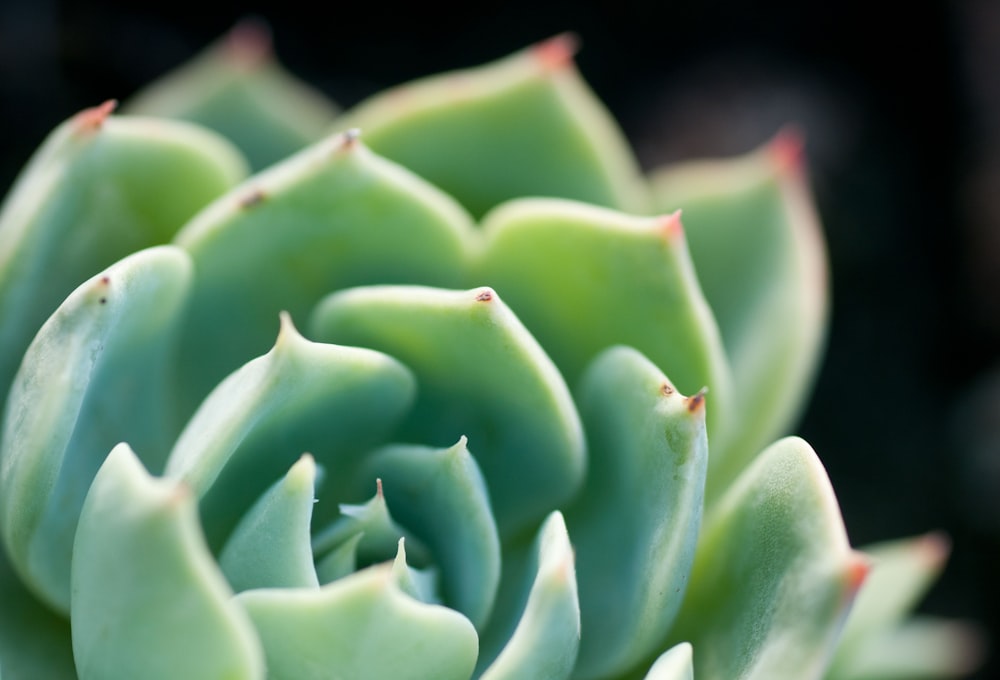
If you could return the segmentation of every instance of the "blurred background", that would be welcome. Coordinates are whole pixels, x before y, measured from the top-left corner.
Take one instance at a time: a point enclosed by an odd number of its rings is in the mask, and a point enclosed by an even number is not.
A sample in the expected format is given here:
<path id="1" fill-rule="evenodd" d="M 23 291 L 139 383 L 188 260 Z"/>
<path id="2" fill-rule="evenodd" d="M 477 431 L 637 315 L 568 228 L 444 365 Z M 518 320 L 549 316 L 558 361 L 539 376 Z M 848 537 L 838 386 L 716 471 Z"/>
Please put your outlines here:
<path id="1" fill-rule="evenodd" d="M 853 545 L 943 529 L 955 546 L 946 574 L 922 607 L 925 612 L 974 620 L 990 633 L 994 649 L 1000 646 L 1000 452 L 1000 3 L 990 0 L 908 3 L 905 9 L 874 11 L 875 3 L 740 2 L 733 0 L 682 2 L 508 0 L 503 6 L 365 3 L 313 6 L 292 2 L 204 2 L 196 14 L 186 5 L 86 0 L 1 0 L 0 10 L 0 186 L 6 187 L 48 130 L 73 113 L 109 98 L 125 99 L 141 86 L 187 59 L 247 15 L 258 15 L 272 25 L 276 51 L 286 66 L 346 107 L 387 86 L 429 73 L 482 63 L 562 31 L 573 30 L 582 38 L 579 69 L 620 122 L 646 168 L 682 158 L 741 153 L 762 143 L 790 121 L 804 130 L 813 183 L 829 242 L 834 294 L 829 350 L 800 433 L 814 445 L 830 471 Z M 1000 662 L 995 651 L 977 678 L 1000 677 Z"/>

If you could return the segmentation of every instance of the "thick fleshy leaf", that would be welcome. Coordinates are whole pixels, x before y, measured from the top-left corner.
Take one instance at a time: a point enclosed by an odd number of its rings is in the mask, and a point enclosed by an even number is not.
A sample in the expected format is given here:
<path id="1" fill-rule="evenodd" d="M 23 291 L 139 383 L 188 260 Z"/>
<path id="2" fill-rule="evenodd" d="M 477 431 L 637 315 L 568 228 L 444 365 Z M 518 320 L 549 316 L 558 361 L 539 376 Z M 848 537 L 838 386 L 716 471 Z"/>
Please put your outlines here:
<path id="1" fill-rule="evenodd" d="M 406 561 L 405 538 L 399 538 L 397 554 L 392 566 L 396 582 L 402 591 L 414 599 L 427 604 L 441 604 L 438 594 L 438 572 L 433 568 L 420 570 L 409 566 Z"/>
<path id="2" fill-rule="evenodd" d="M 397 87 L 366 101 L 337 122 L 340 129 L 352 126 L 364 129 L 366 140 L 375 151 L 407 167 L 459 199 L 473 214 L 480 216 L 500 202 L 522 196 L 558 196 L 636 212 L 645 210 L 647 198 L 636 161 L 616 123 L 579 75 L 573 63 L 574 41 L 570 36 L 561 36 L 491 64 L 474 69 L 436 76 Z"/>
<path id="3" fill-rule="evenodd" d="M 459 613 L 441 606 L 424 604 L 404 593 L 397 582 L 398 574 L 390 563 L 367 568 L 318 589 L 271 589 L 247 591 L 237 596 L 252 618 L 261 638 L 266 655 L 269 680 L 326 680 L 332 677 L 356 680 L 384 680 L 390 678 L 406 678 L 410 680 L 466 680 L 471 676 L 478 650 L 478 641 L 473 625 Z"/>
<path id="4" fill-rule="evenodd" d="M 318 587 L 319 583 L 313 563 L 310 535 L 310 525 L 315 497 L 316 467 L 312 456 L 304 455 L 287 474 L 267 491 L 241 520 L 227 542 L 219 557 L 219 563 L 231 587 L 237 591 L 266 587 Z"/>
<path id="5" fill-rule="evenodd" d="M 800 439 L 787 438 L 767 448 L 707 514 L 686 597 L 671 639 L 692 642 L 699 680 L 762 680 L 776 678 L 820 678 L 826 666 L 848 609 L 867 572 L 867 562 L 849 548 L 840 514 L 825 472 L 812 449 Z"/>
<path id="6" fill-rule="evenodd" d="M 556 511 L 544 522 L 534 545 L 532 563 L 527 573 L 533 577 L 516 626 L 506 645 L 481 676 L 481 680 L 565 680 L 572 672 L 580 643 L 580 610 L 574 566 L 574 554 L 562 515 Z"/>
<path id="7" fill-rule="evenodd" d="M 942 534 L 929 534 L 919 537 L 892 541 L 863 548 L 872 565 L 872 572 L 864 584 L 849 615 L 826 680 L 862 680 L 866 678 L 959 677 L 974 669 L 981 658 L 978 635 L 963 624 L 926 617 L 913 620 L 905 619 L 941 573 L 950 550 L 947 540 Z"/>
<path id="8" fill-rule="evenodd" d="M 468 240 L 473 234 L 470 217 L 450 198 L 402 168 L 371 153 L 351 133 L 326 140 L 249 181 L 202 212 L 180 232 L 175 242 L 187 249 L 195 260 L 196 277 L 181 365 L 184 406 L 191 410 L 224 375 L 266 350 L 273 337 L 274 318 L 283 309 L 295 318 L 303 318 L 321 297 L 343 287 L 377 283 L 413 283 L 449 287 L 462 285 Z"/>
<path id="9" fill-rule="evenodd" d="M 372 453 L 361 466 L 358 477 L 363 482 L 379 476 L 390 490 L 387 500 L 394 515 L 428 547 L 441 571 L 444 599 L 447 604 L 466 615 L 477 627 L 482 625 L 491 611 L 500 576 L 501 562 L 499 538 L 482 474 L 468 450 L 464 436 L 456 445 L 445 449 L 408 445 L 392 445 Z"/>
<path id="10" fill-rule="evenodd" d="M 486 245 L 471 275 L 495 288 L 549 353 L 570 385 L 575 385 L 586 366 L 601 350 L 619 343 L 635 347 L 657 365 L 683 393 L 693 394 L 708 386 L 708 414 L 711 437 L 721 431 L 732 411 L 731 379 L 720 335 L 702 293 L 685 244 L 685 235 L 677 215 L 661 217 L 636 217 L 569 201 L 528 199 L 507 203 L 484 219 Z"/>
<path id="11" fill-rule="evenodd" d="M 72 655 L 72 645 L 69 622 L 46 607 L 24 588 L 17 573 L 13 571 L 0 545 L 0 670 L 3 680 L 77 680 Z"/>
<path id="12" fill-rule="evenodd" d="M 644 680 L 694 680 L 693 663 L 692 659 L 693 655 L 692 648 L 689 643 L 680 643 L 661 655 L 650 669 Z"/>
<path id="13" fill-rule="evenodd" d="M 318 464 L 334 472 L 325 485 L 335 487 L 341 472 L 349 475 L 353 460 L 361 453 L 385 441 L 412 403 L 415 388 L 412 374 L 393 358 L 369 349 L 312 343 L 297 333 L 287 314 L 283 314 L 280 333 L 272 351 L 250 362 L 222 382 L 203 403 L 174 446 L 166 467 L 166 475 L 187 482 L 199 498 L 204 526 L 211 545 L 219 546 L 254 500 L 304 452 L 312 452 Z"/>
<path id="14" fill-rule="evenodd" d="M 726 436 L 714 439 L 707 493 L 709 500 L 715 499 L 766 444 L 787 432 L 804 407 L 822 349 L 828 317 L 828 291 L 826 255 L 819 223 L 808 193 L 799 139 L 786 132 L 762 150 L 735 160 L 684 163 L 655 173 L 652 180 L 658 210 L 683 209 L 688 243 L 701 286 L 717 320 L 732 369 L 738 410 Z"/>
<path id="15" fill-rule="evenodd" d="M 323 137 L 337 114 L 337 107 L 321 93 L 287 72 L 277 61 L 271 49 L 271 37 L 267 26 L 257 21 L 245 20 L 236 26 L 230 33 L 196 57 L 140 91 L 124 107 L 128 113 L 190 120 L 217 131 L 235 143 L 246 155 L 254 169 L 259 170 L 280 161 Z"/>
<path id="16" fill-rule="evenodd" d="M 189 285 L 192 266 L 184 251 L 170 246 L 159 246 L 131 255 L 77 288 L 44 325 L 27 352 L 12 389 L 0 447 L 0 504 L 4 540 L 11 560 L 28 585 L 52 607 L 67 613 L 70 599 L 70 561 L 79 513 L 94 476 L 112 446 L 124 440 L 147 449 L 150 468 L 161 468 L 169 444 L 166 411 L 167 362 L 174 326 Z"/>
<path id="17" fill-rule="evenodd" d="M 171 679 L 264 678 L 264 665 L 260 647 L 246 613 L 232 600 L 232 594 L 206 546 L 199 529 L 195 500 L 185 485 L 150 477 L 126 443 L 113 449 L 98 474 L 85 503 L 74 548 L 72 612 L 73 648 L 80 680 Z"/>
<path id="18" fill-rule="evenodd" d="M 355 572 L 358 567 L 358 545 L 365 534 L 357 533 L 344 541 L 336 548 L 326 555 L 319 558 L 316 564 L 316 571 L 320 583 L 324 585 Z"/>
<path id="19" fill-rule="evenodd" d="M 108 116 L 115 103 L 81 112 L 54 130 L 23 171 L 0 210 L 0 336 L 0 406 L 23 354 L 42 323 L 76 287 L 122 257 L 146 247 L 166 243 L 193 214 L 245 176 L 245 163 L 227 142 L 208 131 L 182 122 Z"/>
<path id="20" fill-rule="evenodd" d="M 506 305 L 489 287 L 466 291 L 450 291 L 412 286 L 373 286 L 342 291 L 325 299 L 317 309 L 312 324 L 317 338 L 378 349 L 398 358 L 416 373 L 420 391 L 414 408 L 402 428 L 401 439 L 446 447 L 464 435 L 475 444 L 476 460 L 485 478 L 501 535 L 509 535 L 532 524 L 573 496 L 582 480 L 585 461 L 582 427 L 566 385 L 548 356 Z"/>
<path id="21" fill-rule="evenodd" d="M 577 398 L 587 435 L 589 456 L 588 478 L 576 502 L 565 511 L 575 550 L 582 616 L 582 638 L 580 656 L 574 677 L 583 679 L 617 677 L 657 651 L 682 603 L 698 537 L 708 455 L 703 394 L 683 397 L 661 371 L 633 348 L 615 347 L 601 354 L 584 376 Z"/>

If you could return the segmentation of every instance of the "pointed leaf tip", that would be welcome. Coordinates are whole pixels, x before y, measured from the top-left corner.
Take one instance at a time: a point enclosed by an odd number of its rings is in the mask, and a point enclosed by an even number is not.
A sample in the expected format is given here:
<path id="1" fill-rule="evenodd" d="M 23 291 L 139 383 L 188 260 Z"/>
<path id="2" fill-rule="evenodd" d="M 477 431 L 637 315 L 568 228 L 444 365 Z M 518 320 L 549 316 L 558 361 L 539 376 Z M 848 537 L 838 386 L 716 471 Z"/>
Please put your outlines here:
<path id="1" fill-rule="evenodd" d="M 77 114 L 75 118 L 75 122 L 77 126 L 77 130 L 81 132 L 92 131 L 99 129 L 111 114 L 118 106 L 118 101 L 114 99 L 110 99 L 97 106 L 86 109 Z"/>
<path id="2" fill-rule="evenodd" d="M 681 218 L 682 210 L 678 209 L 672 213 L 662 216 L 660 223 L 660 227 L 665 238 L 669 241 L 681 240 L 684 236 L 684 228 Z"/>
<path id="3" fill-rule="evenodd" d="M 252 70 L 271 58 L 273 54 L 273 45 L 271 28 L 268 23 L 259 17 L 248 17 L 239 21 L 228 34 L 226 38 L 226 55 L 234 65 L 246 70 Z"/>
<path id="4" fill-rule="evenodd" d="M 491 288 L 484 288 L 478 289 L 475 296 L 475 300 L 479 302 L 489 302 L 494 299 L 495 293 Z"/>
<path id="5" fill-rule="evenodd" d="M 567 32 L 553 37 L 534 46 L 534 53 L 542 67 L 548 71 L 557 71 L 569 65 L 580 48 L 580 39 L 575 33 Z"/>
<path id="6" fill-rule="evenodd" d="M 787 125 L 780 130 L 769 144 L 768 149 L 776 169 L 780 175 L 797 174 L 803 170 L 805 162 L 805 140 L 803 131 L 796 125 Z"/>
<path id="7" fill-rule="evenodd" d="M 848 599 L 853 599 L 867 579 L 872 569 L 872 562 L 867 556 L 860 552 L 852 552 L 846 567 L 846 575 L 848 588 L 847 593 Z"/>

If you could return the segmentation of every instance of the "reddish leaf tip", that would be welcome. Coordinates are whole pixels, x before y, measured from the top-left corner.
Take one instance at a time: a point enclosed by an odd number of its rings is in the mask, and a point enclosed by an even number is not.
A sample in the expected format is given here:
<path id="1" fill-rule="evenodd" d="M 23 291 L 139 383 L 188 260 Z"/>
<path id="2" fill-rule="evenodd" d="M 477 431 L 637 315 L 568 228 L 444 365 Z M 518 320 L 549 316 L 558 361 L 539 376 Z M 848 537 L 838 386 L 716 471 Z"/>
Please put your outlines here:
<path id="1" fill-rule="evenodd" d="M 479 302 L 488 302 L 492 301 L 495 295 L 494 291 L 490 288 L 483 288 L 478 291 L 475 296 L 475 300 Z"/>
<path id="2" fill-rule="evenodd" d="M 943 531 L 936 531 L 927 534 L 918 539 L 917 545 L 917 549 L 921 555 L 927 562 L 936 566 L 943 565 L 951 551 L 951 540 Z"/>
<path id="3" fill-rule="evenodd" d="M 683 224 L 681 219 L 682 211 L 678 210 L 670 214 L 662 216 L 658 219 L 658 227 L 667 239 L 672 240 L 683 238 L 684 232 Z"/>
<path id="4" fill-rule="evenodd" d="M 383 484 L 381 478 L 376 478 L 376 497 L 380 499 L 384 499 Z"/>
<path id="5" fill-rule="evenodd" d="M 537 44 L 533 47 L 534 55 L 545 70 L 554 71 L 564 68 L 572 63 L 575 55 L 579 49 L 579 39 L 574 33 L 564 33 Z"/>
<path id="6" fill-rule="evenodd" d="M 272 36 L 270 27 L 265 21 L 257 17 L 249 17 L 243 19 L 232 28 L 225 40 L 226 55 L 237 67 L 248 69 L 252 69 L 270 58 L 272 54 Z"/>
<path id="7" fill-rule="evenodd" d="M 77 114 L 75 121 L 77 125 L 77 129 L 81 131 L 98 130 L 117 107 L 118 103 L 116 99 L 110 99 L 97 106 L 86 109 Z"/>
<path id="8" fill-rule="evenodd" d="M 789 125 L 779 131 L 769 144 L 769 153 L 778 172 L 782 174 L 797 173 L 803 168 L 805 161 L 805 145 L 804 134 L 798 127 Z"/>
<path id="9" fill-rule="evenodd" d="M 849 596 L 853 598 L 861 588 L 871 570 L 872 566 L 870 561 L 864 554 L 857 552 L 852 552 L 846 570 L 846 578 Z"/>
<path id="10" fill-rule="evenodd" d="M 704 387 L 692 396 L 686 397 L 687 407 L 689 413 L 696 413 L 703 410 L 705 399 L 707 392 L 707 387 Z"/>

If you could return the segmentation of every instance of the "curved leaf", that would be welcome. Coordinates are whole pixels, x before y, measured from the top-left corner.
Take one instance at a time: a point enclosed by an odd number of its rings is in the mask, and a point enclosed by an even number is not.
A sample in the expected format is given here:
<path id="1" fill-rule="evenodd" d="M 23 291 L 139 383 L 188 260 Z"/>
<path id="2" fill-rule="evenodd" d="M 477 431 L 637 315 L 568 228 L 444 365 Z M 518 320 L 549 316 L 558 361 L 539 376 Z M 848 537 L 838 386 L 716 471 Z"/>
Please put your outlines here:
<path id="1" fill-rule="evenodd" d="M 392 358 L 373 350 L 312 343 L 300 336 L 285 313 L 273 351 L 250 362 L 223 381 L 202 404 L 174 446 L 167 463 L 166 475 L 187 482 L 200 499 L 200 509 L 210 545 L 218 547 L 256 498 L 304 452 L 311 452 L 322 467 L 349 475 L 354 459 L 372 446 L 383 443 L 411 405 L 415 388 L 412 373 Z M 339 474 L 328 479 L 328 485 L 336 485 Z"/>
<path id="2" fill-rule="evenodd" d="M 398 575 L 391 564 L 381 564 L 356 573 L 317 589 L 273 589 L 246 591 L 236 597 L 249 613 L 262 639 L 270 680 L 325 680 L 332 677 L 360 680 L 380 680 L 404 677 L 413 680 L 467 680 L 471 675 L 478 649 L 476 632 L 471 623 L 460 614 L 444 607 L 421 603 L 403 592 L 398 585 Z"/>
<path id="3" fill-rule="evenodd" d="M 240 521 L 219 556 L 219 564 L 231 587 L 237 592 L 253 588 L 268 587 L 318 587 L 319 583 L 313 563 L 310 536 L 310 523 L 315 494 L 316 478 L 316 466 L 311 456 L 304 454 L 282 479 L 277 482 L 263 495 Z"/>
<path id="4" fill-rule="evenodd" d="M 575 494 L 582 479 L 585 457 L 582 427 L 568 390 L 551 360 L 505 304 L 488 287 L 464 292 L 409 286 L 374 286 L 348 290 L 328 297 L 316 309 L 312 325 L 318 338 L 375 348 L 398 358 L 414 371 L 421 389 L 416 404 L 403 426 L 400 438 L 436 446 L 447 445 L 464 435 L 476 443 L 476 460 L 485 477 L 501 536 L 509 535 L 539 520 Z"/>
<path id="5" fill-rule="evenodd" d="M 81 680 L 177 679 L 264 678 L 261 649 L 247 615 L 231 599 L 232 594 L 207 549 L 199 529 L 194 496 L 182 485 L 149 477 L 129 447 L 123 443 L 112 450 L 95 479 L 82 512 L 74 549 L 72 611 L 71 615 L 74 653 Z"/>
<path id="6" fill-rule="evenodd" d="M 677 216 L 637 217 L 562 200 L 525 199 L 504 204 L 484 220 L 485 246 L 472 275 L 488 283 L 500 293 L 558 365 L 569 384 L 575 385 L 586 366 L 603 349 L 618 344 L 635 347 L 666 373 L 682 392 L 691 395 L 708 386 L 710 438 L 724 429 L 733 410 L 731 377 L 719 333 L 702 293 L 687 250 L 685 235 Z"/>
<path id="7" fill-rule="evenodd" d="M 691 645 L 687 643 L 680 643 L 662 654 L 650 669 L 649 673 L 645 676 L 645 680 L 694 680 L 693 663 L 692 658 L 693 654 Z"/>
<path id="8" fill-rule="evenodd" d="M 667 633 L 681 605 L 697 543 L 708 455 L 703 394 L 684 398 L 653 364 L 632 348 L 615 347 L 599 356 L 585 375 L 577 395 L 587 434 L 590 463 L 587 480 L 576 502 L 568 508 L 566 517 L 576 552 L 582 616 L 582 645 L 574 678 L 615 678 L 652 654 Z"/>
<path id="9" fill-rule="evenodd" d="M 265 24 L 244 20 L 227 35 L 190 61 L 147 86 L 126 103 L 125 110 L 131 113 L 189 120 L 213 129 L 231 140 L 245 153 L 253 168 L 258 170 L 276 163 L 323 137 L 337 113 L 337 108 L 319 92 L 288 73 L 277 61 L 271 49 L 271 36 Z"/>
<path id="10" fill-rule="evenodd" d="M 182 122 L 110 116 L 114 101 L 79 113 L 52 132 L 21 174 L 0 210 L 0 338 L 0 405 L 21 358 L 41 324 L 76 287 L 122 257 L 148 246 L 166 243 L 194 213 L 245 176 L 245 163 L 227 142 L 210 132 Z"/>
<path id="11" fill-rule="evenodd" d="M 636 162 L 617 124 L 578 74 L 572 59 L 575 48 L 571 36 L 560 36 L 501 60 L 478 68 L 431 77 L 387 91 L 358 106 L 337 123 L 339 128 L 360 127 L 373 150 L 407 167 L 459 199 L 477 217 L 503 201 L 522 196 L 560 196 L 636 212 L 644 211 L 647 198 Z"/>
<path id="12" fill-rule="evenodd" d="M 719 324 L 732 369 L 736 401 L 740 404 L 727 437 L 713 439 L 707 495 L 713 501 L 767 443 L 787 432 L 801 412 L 818 367 L 829 313 L 826 253 L 820 227 L 808 190 L 802 161 L 801 142 L 786 132 L 762 150 L 735 160 L 690 162 L 656 172 L 652 180 L 658 210 L 683 209 L 689 246 L 702 288 Z"/>
<path id="13" fill-rule="evenodd" d="M 726 680 L 786 678 L 819 678 L 824 671 L 848 609 L 867 572 L 867 563 L 849 548 L 843 524 L 826 474 L 812 449 L 800 439 L 787 438 L 767 448 L 741 476 L 706 517 L 686 597 L 670 639 L 692 642 L 700 680 Z"/>
<path id="14" fill-rule="evenodd" d="M 151 467 L 160 468 L 169 443 L 165 399 L 168 357 L 174 326 L 190 282 L 190 261 L 182 250 L 162 245 L 131 255 L 77 288 L 44 325 L 27 352 L 12 389 L 0 447 L 0 505 L 4 540 L 10 557 L 26 584 L 51 606 L 67 613 L 70 599 L 70 562 L 77 520 L 90 484 L 109 450 L 122 439 L 146 448 Z"/>
<path id="15" fill-rule="evenodd" d="M 481 680 L 563 680 L 569 677 L 575 663 L 580 642 L 580 611 L 574 567 L 574 554 L 562 515 L 557 510 L 544 522 L 533 547 L 532 566 L 527 573 L 534 576 L 515 629 L 508 642 L 480 677 Z"/>

